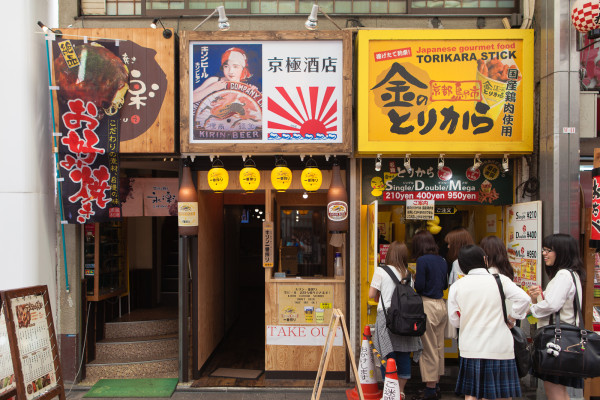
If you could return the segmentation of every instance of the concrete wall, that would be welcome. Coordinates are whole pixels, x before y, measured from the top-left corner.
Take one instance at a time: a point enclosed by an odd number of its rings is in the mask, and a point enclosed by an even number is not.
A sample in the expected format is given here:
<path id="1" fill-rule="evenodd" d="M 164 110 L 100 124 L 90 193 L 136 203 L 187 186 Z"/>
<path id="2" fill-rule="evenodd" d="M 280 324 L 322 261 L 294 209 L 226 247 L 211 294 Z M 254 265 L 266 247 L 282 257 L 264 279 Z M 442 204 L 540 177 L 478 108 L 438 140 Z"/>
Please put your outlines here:
<path id="1" fill-rule="evenodd" d="M 4 14 L 11 17 L 4 19 L 4 29 L 12 34 L 4 39 L 5 61 L 0 66 L 0 73 L 3 77 L 3 94 L 0 98 L 0 117 L 3 127 L 0 137 L 0 171 L 2 184 L 0 188 L 0 268 L 1 272 L 0 290 L 43 284 L 49 285 L 51 303 L 56 319 L 57 307 L 58 276 L 56 244 L 59 236 L 54 207 L 54 188 L 51 126 L 45 37 L 36 23 L 40 19 L 48 25 L 55 25 L 58 20 L 58 1 L 23 0 L 16 2 L 4 2 L 0 8 Z"/>

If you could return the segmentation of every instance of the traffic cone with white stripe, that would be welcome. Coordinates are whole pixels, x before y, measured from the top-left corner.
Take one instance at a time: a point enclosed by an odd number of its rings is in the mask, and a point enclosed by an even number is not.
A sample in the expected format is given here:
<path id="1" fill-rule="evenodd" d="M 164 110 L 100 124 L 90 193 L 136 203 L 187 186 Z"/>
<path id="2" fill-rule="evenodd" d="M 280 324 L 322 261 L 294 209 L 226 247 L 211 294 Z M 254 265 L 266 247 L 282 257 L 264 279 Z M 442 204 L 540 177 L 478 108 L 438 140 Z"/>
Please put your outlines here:
<path id="1" fill-rule="evenodd" d="M 400 389 L 397 373 L 396 363 L 394 359 L 390 357 L 386 362 L 386 374 L 384 384 L 383 392 L 383 396 L 381 400 L 404 400 Z"/>
<path id="2" fill-rule="evenodd" d="M 382 396 L 382 392 L 379 388 L 377 382 L 373 357 L 373 352 L 370 344 L 371 336 L 370 326 L 366 325 L 363 333 L 363 337 L 358 368 L 359 382 L 361 386 L 364 397 L 367 400 L 380 400 Z M 349 400 L 355 400 L 359 399 L 358 393 L 356 388 L 346 390 L 347 398 Z"/>

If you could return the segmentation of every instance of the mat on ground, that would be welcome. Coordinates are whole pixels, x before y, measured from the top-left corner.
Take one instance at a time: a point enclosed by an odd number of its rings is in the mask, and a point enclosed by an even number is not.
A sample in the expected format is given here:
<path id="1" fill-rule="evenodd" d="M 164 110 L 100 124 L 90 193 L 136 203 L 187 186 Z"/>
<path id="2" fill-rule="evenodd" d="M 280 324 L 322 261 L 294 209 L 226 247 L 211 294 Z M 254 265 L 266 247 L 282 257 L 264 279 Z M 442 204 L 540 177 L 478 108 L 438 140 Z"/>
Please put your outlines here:
<path id="1" fill-rule="evenodd" d="M 153 378 L 149 379 L 101 379 L 82 397 L 89 398 L 159 398 L 171 397 L 178 383 L 178 378 Z"/>
<path id="2" fill-rule="evenodd" d="M 237 378 L 238 379 L 256 379 L 262 374 L 262 370 L 243 369 L 225 368 L 218 368 L 209 375 L 212 377 Z"/>

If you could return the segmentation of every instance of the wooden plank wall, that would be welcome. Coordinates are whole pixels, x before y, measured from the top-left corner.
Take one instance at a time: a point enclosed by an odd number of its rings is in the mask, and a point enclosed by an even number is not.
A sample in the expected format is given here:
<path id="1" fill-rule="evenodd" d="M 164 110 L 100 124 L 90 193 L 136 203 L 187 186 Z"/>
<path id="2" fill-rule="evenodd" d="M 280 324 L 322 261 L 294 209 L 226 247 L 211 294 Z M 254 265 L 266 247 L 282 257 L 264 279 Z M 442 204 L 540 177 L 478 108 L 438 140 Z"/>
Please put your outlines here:
<path id="1" fill-rule="evenodd" d="M 265 371 L 318 371 L 323 348 L 322 346 L 277 346 L 267 345 L 265 351 Z M 285 285 L 308 284 L 316 286 L 334 286 L 334 308 L 345 309 L 345 280 L 324 280 L 318 281 L 311 279 L 284 281 L 278 281 L 267 279 L 265 294 L 265 325 L 282 325 L 278 319 L 278 298 L 277 294 L 280 287 Z M 345 371 L 346 357 L 346 350 L 345 346 L 334 346 L 328 366 L 326 371 Z M 330 321 L 325 321 L 327 325 Z"/>
<path id="2" fill-rule="evenodd" d="M 98 28 L 66 28 L 61 30 L 65 39 L 83 40 L 85 36 L 90 41 L 104 39 L 114 39 L 131 41 L 142 47 L 152 49 L 156 51 L 155 59 L 165 74 L 168 84 L 163 103 L 158 116 L 148 130 L 143 134 L 133 139 L 120 142 L 120 153 L 144 154 L 151 153 L 175 153 L 175 92 L 175 88 L 178 83 L 175 79 L 175 41 L 173 36 L 169 39 L 163 38 L 161 29 L 141 28 L 120 28 L 116 29 Z M 55 116 L 59 116 L 57 103 L 55 100 Z M 58 119 L 56 123 L 58 128 Z"/>
<path id="3" fill-rule="evenodd" d="M 215 349 L 225 334 L 224 319 L 224 290 L 223 257 L 224 253 L 223 234 L 223 196 L 207 192 L 199 192 L 198 201 L 198 215 L 202 216 L 202 220 L 199 224 L 198 237 L 198 252 L 199 256 L 198 263 L 198 279 L 196 283 L 198 294 L 197 314 L 198 328 L 197 365 L 200 370 Z"/>

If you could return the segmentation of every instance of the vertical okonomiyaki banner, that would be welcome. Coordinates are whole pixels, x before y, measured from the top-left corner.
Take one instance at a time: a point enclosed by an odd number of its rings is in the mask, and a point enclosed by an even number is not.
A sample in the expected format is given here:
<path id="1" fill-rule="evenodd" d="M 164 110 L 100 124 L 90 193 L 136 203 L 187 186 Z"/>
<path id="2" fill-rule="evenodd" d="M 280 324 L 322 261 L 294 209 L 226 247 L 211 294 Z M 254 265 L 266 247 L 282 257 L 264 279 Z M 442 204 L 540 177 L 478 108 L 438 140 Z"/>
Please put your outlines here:
<path id="1" fill-rule="evenodd" d="M 342 143 L 343 43 L 338 40 L 320 40 L 316 41 L 191 42 L 189 47 L 190 67 L 190 143 Z"/>
<path id="2" fill-rule="evenodd" d="M 119 198 L 119 140 L 120 112 L 128 88 L 128 69 L 119 56 L 118 47 L 115 41 L 100 41 L 85 43 L 81 40 L 57 39 L 53 44 L 53 61 L 55 85 L 60 88 L 57 92 L 59 128 L 60 136 L 58 142 L 60 176 L 64 178 L 62 185 L 63 218 L 69 223 L 80 223 L 101 222 L 122 217 Z"/>

